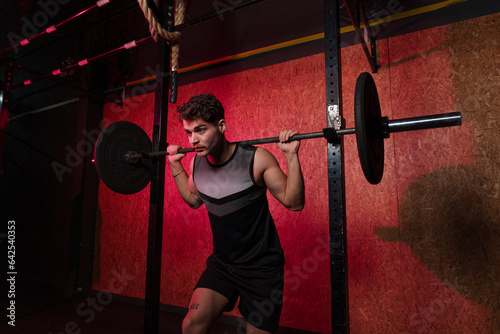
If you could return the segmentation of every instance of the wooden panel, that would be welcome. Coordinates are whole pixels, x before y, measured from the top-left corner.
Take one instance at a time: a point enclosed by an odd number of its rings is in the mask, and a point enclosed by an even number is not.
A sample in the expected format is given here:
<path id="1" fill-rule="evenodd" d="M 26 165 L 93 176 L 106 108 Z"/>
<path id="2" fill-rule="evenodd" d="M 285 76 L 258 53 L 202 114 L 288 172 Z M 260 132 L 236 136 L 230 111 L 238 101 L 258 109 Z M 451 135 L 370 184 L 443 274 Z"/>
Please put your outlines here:
<path id="1" fill-rule="evenodd" d="M 500 216 L 498 163 L 500 158 L 498 80 L 498 28 L 500 15 L 496 14 L 443 27 L 435 28 L 379 42 L 382 69 L 374 77 L 379 91 L 382 113 L 391 119 L 457 111 L 462 111 L 464 119 L 463 127 L 427 130 L 394 134 L 385 141 L 386 165 L 382 182 L 374 187 L 365 181 L 358 161 L 354 136 L 345 136 L 346 178 L 351 333 L 487 333 L 499 331 L 499 263 L 500 258 L 498 222 Z M 216 78 L 179 87 L 179 104 L 193 95 L 206 92 L 215 93 L 226 107 L 229 139 L 233 141 L 273 136 L 281 129 L 291 128 L 306 132 L 318 131 L 325 126 L 324 93 L 324 63 L 323 54 Z M 327 182 L 326 143 L 322 138 L 302 142 L 301 159 L 306 185 L 306 208 L 300 212 L 289 212 L 270 197 L 271 207 L 286 255 L 285 303 L 280 325 L 322 333 L 330 333 Z M 113 194 L 102 184 L 99 197 L 102 213 L 101 258 L 101 278 L 95 289 L 110 289 L 125 295 L 142 298 L 144 294 L 147 226 L 148 189 L 131 196 Z M 171 177 L 167 172 L 162 292 L 161 302 L 185 307 L 211 248 L 211 235 L 205 207 L 193 211 L 180 199 Z M 353 111 L 354 86 L 358 73 L 370 70 L 359 45 L 342 50 L 344 116 L 347 128 L 354 126 Z M 107 105 L 105 115 L 107 121 L 131 120 L 151 133 L 153 96 L 143 95 L 128 100 L 123 110 Z M 169 114 L 168 142 L 188 146 L 188 142 L 174 111 Z M 275 145 L 265 145 L 284 166 L 284 159 Z M 118 284 L 117 273 L 126 273 L 130 279 Z"/>

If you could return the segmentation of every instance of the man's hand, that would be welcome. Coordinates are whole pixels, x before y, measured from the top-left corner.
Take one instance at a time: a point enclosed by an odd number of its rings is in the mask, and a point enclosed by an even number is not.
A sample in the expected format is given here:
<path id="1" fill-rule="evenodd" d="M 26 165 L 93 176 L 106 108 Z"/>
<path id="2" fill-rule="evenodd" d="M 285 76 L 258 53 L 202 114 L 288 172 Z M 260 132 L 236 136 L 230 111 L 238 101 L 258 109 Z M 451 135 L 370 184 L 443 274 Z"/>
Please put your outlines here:
<path id="1" fill-rule="evenodd" d="M 299 149 L 300 145 L 300 141 L 289 141 L 290 138 L 299 133 L 298 131 L 288 130 L 284 130 L 279 133 L 279 138 L 280 142 L 277 143 L 277 145 L 285 154 L 288 153 L 297 153 Z"/>
<path id="2" fill-rule="evenodd" d="M 169 153 L 168 158 L 170 164 L 173 165 L 177 163 L 175 162 L 181 162 L 179 161 L 187 155 L 185 153 L 181 153 L 177 154 L 178 149 L 182 148 L 180 147 L 182 146 L 174 145 L 169 145 L 167 148 L 167 152 Z"/>

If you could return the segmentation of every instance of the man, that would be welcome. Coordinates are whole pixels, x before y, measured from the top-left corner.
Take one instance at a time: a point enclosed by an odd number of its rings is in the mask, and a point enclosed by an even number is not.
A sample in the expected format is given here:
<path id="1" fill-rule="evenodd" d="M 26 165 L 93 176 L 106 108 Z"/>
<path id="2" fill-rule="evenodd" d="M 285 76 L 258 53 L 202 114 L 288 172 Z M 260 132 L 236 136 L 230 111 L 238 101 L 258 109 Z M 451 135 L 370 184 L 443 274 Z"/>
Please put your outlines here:
<path id="1" fill-rule="evenodd" d="M 190 175 L 184 170 L 181 160 L 186 154 L 176 154 L 179 146 L 172 145 L 168 147 L 170 165 L 181 197 L 194 209 L 205 203 L 208 212 L 213 236 L 213 252 L 207 260 L 207 267 L 195 287 L 183 325 L 183 334 L 207 333 L 215 321 L 223 312 L 232 310 L 240 297 L 239 309 L 246 321 L 246 333 L 273 333 L 278 327 L 281 310 L 284 274 L 284 256 L 273 220 L 270 214 L 266 194 L 266 189 L 289 210 L 301 210 L 304 205 L 304 184 L 298 154 L 300 141 L 287 141 L 298 132 L 290 130 L 280 131 L 278 147 L 284 152 L 287 164 L 288 176 L 282 171 L 275 157 L 266 149 L 232 143 L 225 138 L 226 124 L 222 104 L 211 94 L 194 95 L 188 102 L 178 106 L 181 122 L 196 153 L 190 164 Z"/>

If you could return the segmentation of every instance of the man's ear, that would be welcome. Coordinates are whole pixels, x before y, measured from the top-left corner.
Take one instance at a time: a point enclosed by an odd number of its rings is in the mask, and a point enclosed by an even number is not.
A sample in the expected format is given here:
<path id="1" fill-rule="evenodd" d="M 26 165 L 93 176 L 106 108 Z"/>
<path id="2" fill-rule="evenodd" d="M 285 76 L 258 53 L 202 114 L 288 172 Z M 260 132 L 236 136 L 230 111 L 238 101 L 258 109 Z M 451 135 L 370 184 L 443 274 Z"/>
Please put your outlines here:
<path id="1" fill-rule="evenodd" d="M 222 120 L 219 120 L 218 124 L 218 128 L 222 135 L 223 134 L 224 134 L 227 128 L 226 127 L 226 123 L 225 119 L 220 119 Z"/>

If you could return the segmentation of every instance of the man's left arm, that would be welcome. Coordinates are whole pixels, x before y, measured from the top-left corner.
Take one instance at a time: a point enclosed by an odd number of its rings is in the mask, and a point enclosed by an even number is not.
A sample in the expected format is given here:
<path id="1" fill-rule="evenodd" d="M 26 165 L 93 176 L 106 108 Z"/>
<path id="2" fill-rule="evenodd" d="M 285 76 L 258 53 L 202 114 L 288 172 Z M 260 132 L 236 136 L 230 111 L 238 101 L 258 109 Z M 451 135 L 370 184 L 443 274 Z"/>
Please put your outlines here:
<path id="1" fill-rule="evenodd" d="M 280 132 L 278 147 L 284 152 L 287 165 L 287 175 L 282 171 L 275 157 L 269 151 L 262 149 L 257 151 L 258 155 L 256 160 L 261 167 L 263 181 L 273 196 L 288 209 L 294 211 L 298 211 L 303 209 L 305 201 L 305 188 L 298 152 L 300 145 L 300 141 L 287 141 L 297 132 L 289 130 Z"/>

